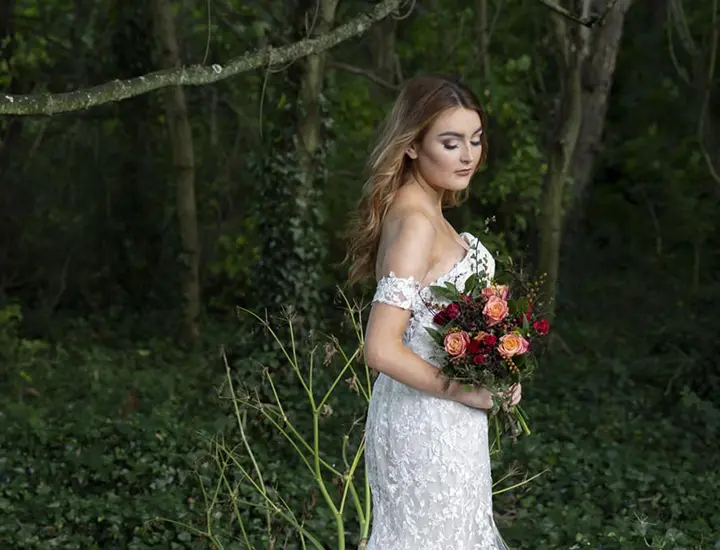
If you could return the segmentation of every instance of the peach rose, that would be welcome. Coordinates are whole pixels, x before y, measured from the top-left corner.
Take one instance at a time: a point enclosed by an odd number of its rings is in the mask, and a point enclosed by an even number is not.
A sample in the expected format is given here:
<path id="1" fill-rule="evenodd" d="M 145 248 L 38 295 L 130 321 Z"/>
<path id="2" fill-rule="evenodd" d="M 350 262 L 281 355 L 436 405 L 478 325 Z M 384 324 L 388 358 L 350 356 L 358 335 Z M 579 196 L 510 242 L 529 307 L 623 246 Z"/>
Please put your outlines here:
<path id="1" fill-rule="evenodd" d="M 496 296 L 506 301 L 509 293 L 509 289 L 507 285 L 497 285 L 493 284 L 489 286 L 484 288 L 481 291 L 484 296 L 489 297 Z"/>
<path id="2" fill-rule="evenodd" d="M 483 310 L 483 313 L 486 317 L 488 321 L 488 325 L 492 326 L 502 321 L 508 314 L 508 305 L 505 300 L 497 296 L 491 296 L 488 300 Z"/>
<path id="3" fill-rule="evenodd" d="M 461 356 L 465 353 L 470 340 L 468 334 L 464 331 L 457 332 L 451 332 L 447 334 L 444 339 L 444 348 L 447 353 L 452 356 Z"/>
<path id="4" fill-rule="evenodd" d="M 525 353 L 529 348 L 529 342 L 519 334 L 515 333 L 510 333 L 501 337 L 499 341 L 498 350 L 501 355 L 505 357 L 511 357 Z"/>

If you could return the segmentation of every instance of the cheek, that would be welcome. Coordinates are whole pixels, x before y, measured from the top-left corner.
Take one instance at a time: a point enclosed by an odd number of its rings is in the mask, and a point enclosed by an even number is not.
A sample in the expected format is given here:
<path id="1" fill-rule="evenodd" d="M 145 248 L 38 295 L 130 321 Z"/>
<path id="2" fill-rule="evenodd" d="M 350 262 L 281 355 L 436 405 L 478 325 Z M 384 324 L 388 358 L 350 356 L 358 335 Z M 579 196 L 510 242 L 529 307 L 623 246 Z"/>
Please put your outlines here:
<path id="1" fill-rule="evenodd" d="M 472 152 L 473 154 L 473 165 L 476 166 L 478 165 L 483 154 L 483 148 L 484 147 L 480 146 L 476 148 L 473 148 Z"/>
<path id="2" fill-rule="evenodd" d="M 444 172 L 453 171 L 457 164 L 457 150 L 447 150 L 440 146 L 438 147 L 427 147 L 422 150 L 420 159 L 422 167 L 428 172 Z"/>

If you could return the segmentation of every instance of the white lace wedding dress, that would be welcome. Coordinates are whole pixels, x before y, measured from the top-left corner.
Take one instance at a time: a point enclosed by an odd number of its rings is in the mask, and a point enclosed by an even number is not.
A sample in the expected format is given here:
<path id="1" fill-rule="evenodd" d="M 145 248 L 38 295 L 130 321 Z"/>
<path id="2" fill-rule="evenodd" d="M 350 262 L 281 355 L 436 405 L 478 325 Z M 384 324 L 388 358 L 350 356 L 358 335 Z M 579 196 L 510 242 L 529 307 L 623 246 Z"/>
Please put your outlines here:
<path id="1" fill-rule="evenodd" d="M 366 466 L 372 491 L 373 505 L 372 531 L 366 550 L 500 550 L 506 548 L 496 528 L 492 514 L 492 486 L 489 453 L 487 414 L 483 411 L 447 399 L 437 398 L 411 388 L 381 373 L 375 381 L 366 424 Z M 393 272 L 379 280 L 373 300 L 411 310 L 412 314 L 402 341 L 411 350 L 437 367 L 442 351 L 424 328 L 432 326 L 433 313 L 425 302 L 446 303 L 412 278 L 397 277 Z M 446 273 L 434 281 L 433 285 L 451 281 L 462 289 L 467 278 L 477 270 L 478 261 L 490 277 L 494 275 L 495 262 L 488 250 L 472 235 L 462 232 L 461 237 L 470 245 L 467 254 Z"/>

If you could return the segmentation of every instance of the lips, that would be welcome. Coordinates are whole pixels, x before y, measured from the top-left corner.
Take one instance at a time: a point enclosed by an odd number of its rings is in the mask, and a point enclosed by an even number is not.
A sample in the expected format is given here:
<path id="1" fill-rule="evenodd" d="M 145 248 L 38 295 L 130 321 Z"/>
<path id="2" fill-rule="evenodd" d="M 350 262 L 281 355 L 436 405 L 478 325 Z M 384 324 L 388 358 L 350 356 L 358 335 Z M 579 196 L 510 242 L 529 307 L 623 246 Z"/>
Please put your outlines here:
<path id="1" fill-rule="evenodd" d="M 456 174 L 460 176 L 466 176 L 471 174 L 472 170 L 470 169 L 464 169 L 466 170 L 461 170 L 455 171 Z"/>

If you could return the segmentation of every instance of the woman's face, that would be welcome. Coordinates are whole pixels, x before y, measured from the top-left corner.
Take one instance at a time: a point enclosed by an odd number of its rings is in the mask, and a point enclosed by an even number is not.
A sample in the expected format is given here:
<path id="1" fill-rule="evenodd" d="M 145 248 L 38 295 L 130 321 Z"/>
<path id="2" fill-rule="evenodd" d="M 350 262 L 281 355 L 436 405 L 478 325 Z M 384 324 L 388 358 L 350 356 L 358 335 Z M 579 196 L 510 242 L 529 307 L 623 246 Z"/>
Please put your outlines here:
<path id="1" fill-rule="evenodd" d="M 476 111 L 463 108 L 454 108 L 446 111 L 439 116 L 428 130 L 422 140 L 414 144 L 407 153 L 414 161 L 419 174 L 426 182 L 435 187 L 451 191 L 458 191 L 466 188 L 479 163 L 482 152 L 481 136 L 483 131 L 480 118 Z"/>

